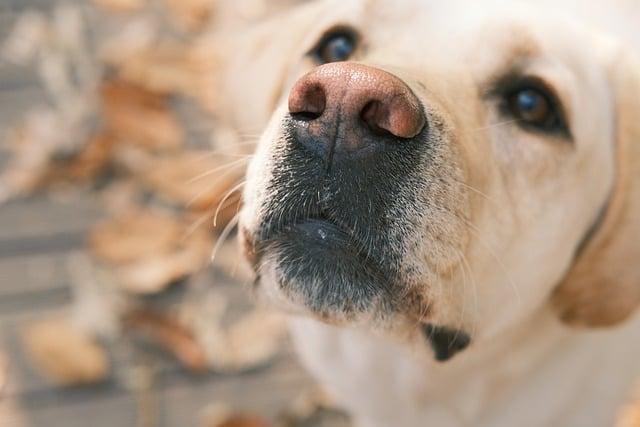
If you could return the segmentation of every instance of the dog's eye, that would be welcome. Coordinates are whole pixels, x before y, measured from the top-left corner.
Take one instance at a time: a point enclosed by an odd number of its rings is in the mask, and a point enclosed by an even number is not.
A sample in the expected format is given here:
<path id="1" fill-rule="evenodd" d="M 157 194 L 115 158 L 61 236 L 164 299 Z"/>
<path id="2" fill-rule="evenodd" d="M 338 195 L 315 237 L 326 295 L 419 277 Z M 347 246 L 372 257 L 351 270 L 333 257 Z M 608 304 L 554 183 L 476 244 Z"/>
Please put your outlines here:
<path id="1" fill-rule="evenodd" d="M 325 34 L 317 45 L 312 51 L 313 56 L 315 57 L 317 61 L 323 64 L 327 63 L 345 61 L 349 59 L 356 49 L 357 42 L 355 34 L 353 32 L 346 29 L 337 29 Z"/>
<path id="2" fill-rule="evenodd" d="M 524 128 L 537 130 L 549 133 L 563 133 L 568 134 L 568 129 L 565 122 L 561 106 L 558 100 L 551 91 L 545 88 L 541 83 L 525 81 L 512 87 L 506 92 L 504 106 L 508 114 L 514 118 Z"/>

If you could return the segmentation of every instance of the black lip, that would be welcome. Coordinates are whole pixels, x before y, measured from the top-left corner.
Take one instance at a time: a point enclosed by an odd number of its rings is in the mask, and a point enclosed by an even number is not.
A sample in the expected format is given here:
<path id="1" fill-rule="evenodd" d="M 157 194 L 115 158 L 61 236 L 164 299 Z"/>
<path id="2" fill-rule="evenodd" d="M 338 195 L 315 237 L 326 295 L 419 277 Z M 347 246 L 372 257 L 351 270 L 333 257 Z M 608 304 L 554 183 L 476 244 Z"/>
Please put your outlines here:
<path id="1" fill-rule="evenodd" d="M 351 259 L 355 268 L 362 268 L 367 270 L 379 280 L 389 283 L 391 279 L 379 270 L 369 257 L 367 251 L 351 230 L 332 219 L 327 215 L 322 213 L 317 216 L 302 218 L 282 226 L 278 229 L 271 229 L 259 245 L 262 251 L 297 243 L 301 244 L 300 249 L 319 256 L 321 252 L 335 256 L 339 255 L 346 259 Z"/>

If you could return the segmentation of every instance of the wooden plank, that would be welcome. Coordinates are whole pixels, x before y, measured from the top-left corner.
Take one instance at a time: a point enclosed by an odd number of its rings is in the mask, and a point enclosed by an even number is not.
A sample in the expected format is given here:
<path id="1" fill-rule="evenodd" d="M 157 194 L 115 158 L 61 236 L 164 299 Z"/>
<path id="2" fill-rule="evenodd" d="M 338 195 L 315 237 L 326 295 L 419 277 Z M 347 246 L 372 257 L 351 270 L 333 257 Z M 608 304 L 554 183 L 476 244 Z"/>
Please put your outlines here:
<path id="1" fill-rule="evenodd" d="M 101 395 L 92 395 L 70 404 L 64 403 L 65 391 L 59 391 L 57 396 L 60 400 L 58 404 L 38 406 L 36 401 L 32 402 L 24 400 L 20 404 L 25 411 L 28 424 L 32 427 L 84 427 L 88 426 L 95 427 L 136 427 L 137 412 L 136 408 L 137 404 L 134 398 L 130 395 L 105 393 Z"/>
<path id="2" fill-rule="evenodd" d="M 23 118 L 26 112 L 38 105 L 46 105 L 47 101 L 47 96 L 41 89 L 35 86 L 27 86 L 19 89 L 6 91 L 0 90 L 0 141 L 4 139 L 6 130 L 15 125 Z"/>
<path id="3" fill-rule="evenodd" d="M 82 233 L 92 224 L 102 216 L 103 211 L 95 197 L 89 194 L 82 193 L 65 200 L 59 199 L 53 200 L 41 197 L 37 197 L 13 201 L 0 206 L 0 248 L 0 252 L 12 256 L 22 255 L 27 248 L 34 249 L 35 241 L 41 240 L 43 247 L 56 240 L 68 250 L 78 243 Z M 21 244 L 17 242 L 24 239 L 25 243 Z"/>
<path id="4" fill-rule="evenodd" d="M 165 427 L 178 426 L 197 426 L 202 425 L 208 408 L 215 404 L 222 404 L 234 411 L 257 414 L 274 421 L 278 414 L 288 408 L 293 400 L 301 395 L 304 391 L 312 388 L 314 383 L 292 359 L 278 367 L 260 373 L 230 377 L 216 381 L 200 382 L 192 382 L 167 388 L 160 394 L 159 399 L 161 426 Z"/>
<path id="5" fill-rule="evenodd" d="M 16 257 L 9 259 L 0 259 L 0 306 L 3 300 L 21 294 L 31 295 L 41 292 L 47 292 L 52 289 L 56 289 L 62 286 L 67 286 L 69 281 L 67 269 L 67 265 L 70 255 L 77 254 L 74 252 L 61 254 L 59 253 L 52 254 L 36 255 L 29 254 L 28 256 Z"/>

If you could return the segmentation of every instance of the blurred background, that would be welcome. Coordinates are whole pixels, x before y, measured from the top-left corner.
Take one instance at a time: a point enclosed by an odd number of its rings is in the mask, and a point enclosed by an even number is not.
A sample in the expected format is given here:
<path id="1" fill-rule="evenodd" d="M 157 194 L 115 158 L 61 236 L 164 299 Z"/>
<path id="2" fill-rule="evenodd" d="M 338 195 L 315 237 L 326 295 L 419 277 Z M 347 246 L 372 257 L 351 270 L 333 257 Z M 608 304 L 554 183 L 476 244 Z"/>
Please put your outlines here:
<path id="1" fill-rule="evenodd" d="M 233 237 L 243 173 L 257 136 L 238 134 L 215 120 L 215 96 L 209 80 L 216 67 L 214 31 L 252 24 L 297 2 L 293 0 L 4 0 L 0 1 L 0 357 L 0 426 L 205 426 L 210 427 L 347 426 L 347 418 L 334 408 L 295 361 L 282 317 L 253 306 L 249 290 L 252 278 L 241 260 Z"/>

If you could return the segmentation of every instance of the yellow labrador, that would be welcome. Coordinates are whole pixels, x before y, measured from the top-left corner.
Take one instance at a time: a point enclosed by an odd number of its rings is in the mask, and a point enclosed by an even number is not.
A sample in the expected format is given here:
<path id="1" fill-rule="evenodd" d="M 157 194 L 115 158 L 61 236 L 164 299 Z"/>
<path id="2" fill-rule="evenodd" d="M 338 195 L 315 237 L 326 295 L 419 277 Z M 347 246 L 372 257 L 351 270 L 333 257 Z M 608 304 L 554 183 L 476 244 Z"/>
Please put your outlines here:
<path id="1" fill-rule="evenodd" d="M 640 302 L 640 67 L 629 44 L 604 27 L 632 34 L 622 16 L 591 14 L 591 20 L 516 1 L 330 0 L 308 3 L 234 38 L 230 58 L 219 78 L 218 96 L 231 102 L 225 107 L 230 119 L 247 132 L 263 133 L 249 168 L 240 223 L 241 241 L 257 275 L 256 294 L 292 313 L 292 328 L 302 361 L 354 416 L 357 425 L 365 427 L 460 426 L 610 426 L 640 370 L 640 319 L 632 317 Z"/>

